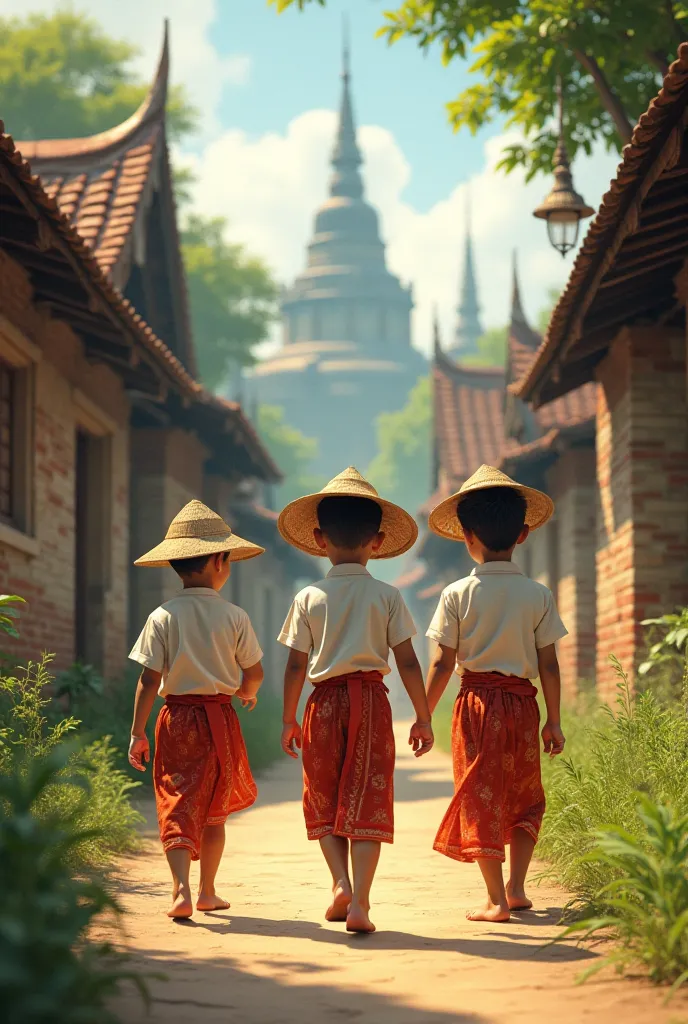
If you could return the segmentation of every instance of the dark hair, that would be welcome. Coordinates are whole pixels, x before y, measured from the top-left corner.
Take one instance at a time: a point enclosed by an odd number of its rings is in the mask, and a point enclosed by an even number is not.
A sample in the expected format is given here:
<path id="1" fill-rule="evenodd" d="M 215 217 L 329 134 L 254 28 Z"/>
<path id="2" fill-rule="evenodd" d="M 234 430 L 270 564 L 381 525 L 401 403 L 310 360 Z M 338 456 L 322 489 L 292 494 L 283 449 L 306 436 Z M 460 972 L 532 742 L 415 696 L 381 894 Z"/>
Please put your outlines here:
<path id="1" fill-rule="evenodd" d="M 209 561 L 215 554 L 203 555 L 184 558 L 170 559 L 169 564 L 179 576 L 183 578 L 190 575 L 203 572 Z M 223 556 L 223 561 L 226 562 L 230 556 L 230 551 L 222 552 Z"/>
<path id="2" fill-rule="evenodd" d="M 352 550 L 367 544 L 379 532 L 382 518 L 382 509 L 375 501 L 362 497 L 333 496 L 324 498 L 320 501 L 317 511 L 319 527 L 335 546 L 342 548 Z"/>
<path id="3" fill-rule="evenodd" d="M 457 504 L 457 515 L 462 527 L 471 531 L 490 551 L 499 552 L 508 550 L 515 545 L 524 526 L 527 506 L 525 498 L 517 491 L 509 487 L 498 486 L 483 489 L 470 493 Z"/>

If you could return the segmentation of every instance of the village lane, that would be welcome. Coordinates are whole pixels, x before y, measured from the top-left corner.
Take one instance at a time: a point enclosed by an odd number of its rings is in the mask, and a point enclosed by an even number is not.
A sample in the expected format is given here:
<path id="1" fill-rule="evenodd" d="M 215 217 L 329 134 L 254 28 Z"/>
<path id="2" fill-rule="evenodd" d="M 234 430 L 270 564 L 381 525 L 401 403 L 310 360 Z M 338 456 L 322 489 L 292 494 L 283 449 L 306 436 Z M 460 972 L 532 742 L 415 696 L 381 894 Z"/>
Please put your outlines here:
<path id="1" fill-rule="evenodd" d="M 339 1020 L 375 1024 L 511 1024 L 541 1019 L 566 1024 L 623 1020 L 625 1024 L 684 1024 L 688 1019 L 688 998 L 678 998 L 665 1008 L 662 993 L 637 980 L 619 980 L 606 974 L 581 986 L 575 983 L 594 955 L 571 944 L 544 946 L 557 933 L 556 922 L 566 895 L 549 884 L 533 889 L 537 911 L 516 916 L 509 924 L 481 925 L 466 922 L 463 911 L 481 899 L 476 867 L 455 864 L 431 850 L 432 838 L 451 791 L 449 757 L 435 750 L 420 762 L 412 758 L 406 745 L 408 725 L 397 727 L 397 838 L 393 847 L 384 847 L 374 894 L 373 918 L 379 929 L 373 936 L 349 936 L 342 927 L 322 919 L 328 896 L 326 871 L 316 843 L 306 842 L 300 806 L 300 766 L 284 758 L 261 781 L 258 805 L 231 821 L 218 889 L 233 905 L 227 913 L 197 914 L 191 922 L 171 923 L 164 914 L 169 898 L 168 872 L 152 828 L 142 853 L 123 863 L 117 879 L 118 894 L 127 911 L 127 942 L 138 970 L 164 973 L 168 980 L 151 982 L 155 1001 L 149 1017 L 133 994 L 122 997 L 115 1008 L 127 1024 L 149 1021 L 170 1024 L 318 1024 Z"/>

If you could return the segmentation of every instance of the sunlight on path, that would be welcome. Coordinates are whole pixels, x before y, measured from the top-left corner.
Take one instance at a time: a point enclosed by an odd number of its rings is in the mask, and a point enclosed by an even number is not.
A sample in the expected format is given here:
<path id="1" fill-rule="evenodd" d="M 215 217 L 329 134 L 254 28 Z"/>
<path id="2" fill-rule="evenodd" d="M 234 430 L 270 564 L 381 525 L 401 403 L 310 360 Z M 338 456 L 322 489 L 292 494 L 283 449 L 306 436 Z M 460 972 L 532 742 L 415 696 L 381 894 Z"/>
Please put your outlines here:
<path id="1" fill-rule="evenodd" d="M 306 841 L 300 805 L 300 766 L 284 758 L 259 782 L 260 796 L 256 807 L 232 820 L 218 889 L 232 904 L 231 911 L 196 916 L 192 922 L 172 924 L 163 914 L 168 904 L 167 868 L 156 840 L 124 865 L 119 881 L 121 899 L 127 910 L 128 942 L 138 969 L 166 973 L 168 982 L 152 984 L 156 1002 L 149 1018 L 131 995 L 116 1007 L 126 1022 L 269 1024 L 319 1024 L 339 1020 L 383 1024 L 512 1024 L 546 1018 L 561 1024 L 623 1020 L 623 1024 L 668 1024 L 688 1020 L 688 1002 L 682 998 L 665 1010 L 660 995 L 639 981 L 604 980 L 577 987 L 574 982 L 592 954 L 568 944 L 542 948 L 558 932 L 555 926 L 565 895 L 549 885 L 534 889 L 536 911 L 504 925 L 478 925 L 467 922 L 463 912 L 480 898 L 476 867 L 455 864 L 431 850 L 433 836 L 452 790 L 449 758 L 437 751 L 417 762 L 407 748 L 408 724 L 398 726 L 397 801 L 397 838 L 393 847 L 384 847 L 374 894 L 373 918 L 380 930 L 373 936 L 348 936 L 341 925 L 327 924 L 322 916 L 328 901 L 327 875 L 317 844 Z"/>

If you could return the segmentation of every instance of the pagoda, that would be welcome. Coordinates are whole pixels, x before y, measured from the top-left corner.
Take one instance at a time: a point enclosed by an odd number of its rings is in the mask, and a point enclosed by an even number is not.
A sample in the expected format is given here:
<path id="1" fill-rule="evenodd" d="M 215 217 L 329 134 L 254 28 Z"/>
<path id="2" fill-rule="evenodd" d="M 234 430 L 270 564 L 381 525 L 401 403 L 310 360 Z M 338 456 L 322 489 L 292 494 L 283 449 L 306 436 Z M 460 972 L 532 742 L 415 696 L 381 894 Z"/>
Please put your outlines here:
<path id="1" fill-rule="evenodd" d="M 411 344 L 410 316 L 413 305 L 411 287 L 406 287 L 388 270 L 377 211 L 366 201 L 361 173 L 362 160 L 352 108 L 348 46 L 343 51 L 342 91 L 337 131 L 332 156 L 329 196 L 316 212 L 312 237 L 307 250 L 307 267 L 283 294 L 281 308 L 283 328 L 282 348 L 255 368 L 248 383 L 253 402 L 283 407 L 286 421 L 320 443 L 314 471 L 330 476 L 352 462 L 363 470 L 376 454 L 375 420 L 380 413 L 401 409 L 418 378 L 426 372 L 426 360 Z"/>

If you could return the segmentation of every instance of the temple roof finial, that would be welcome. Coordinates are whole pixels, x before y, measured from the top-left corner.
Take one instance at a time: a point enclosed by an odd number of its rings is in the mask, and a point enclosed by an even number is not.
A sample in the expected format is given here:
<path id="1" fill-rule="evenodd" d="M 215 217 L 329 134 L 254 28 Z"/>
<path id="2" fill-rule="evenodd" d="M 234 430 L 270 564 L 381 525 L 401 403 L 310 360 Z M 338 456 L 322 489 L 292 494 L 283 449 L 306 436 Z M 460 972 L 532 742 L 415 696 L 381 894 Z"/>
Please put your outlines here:
<path id="1" fill-rule="evenodd" d="M 439 322 L 437 304 L 434 304 L 433 309 L 433 352 L 435 363 L 442 352 L 442 348 Z"/>
<path id="2" fill-rule="evenodd" d="M 517 250 L 514 248 L 512 258 L 512 293 L 510 318 L 512 323 L 518 322 L 523 323 L 527 323 L 522 304 L 520 292 L 517 261 Z"/>
<path id="3" fill-rule="evenodd" d="M 337 134 L 332 158 L 333 172 L 330 188 L 330 195 L 360 199 L 363 195 L 363 185 L 360 173 L 362 158 L 358 147 L 350 91 L 351 72 L 350 67 L 350 49 L 348 27 L 348 21 L 344 18 L 342 49 L 342 90 Z"/>
<path id="4" fill-rule="evenodd" d="M 466 185 L 465 228 L 465 238 L 464 261 L 459 303 L 457 307 L 457 322 L 452 350 L 460 350 L 462 354 L 475 353 L 477 349 L 477 341 L 483 333 L 483 328 L 481 323 L 473 258 L 470 219 L 470 186 Z"/>

